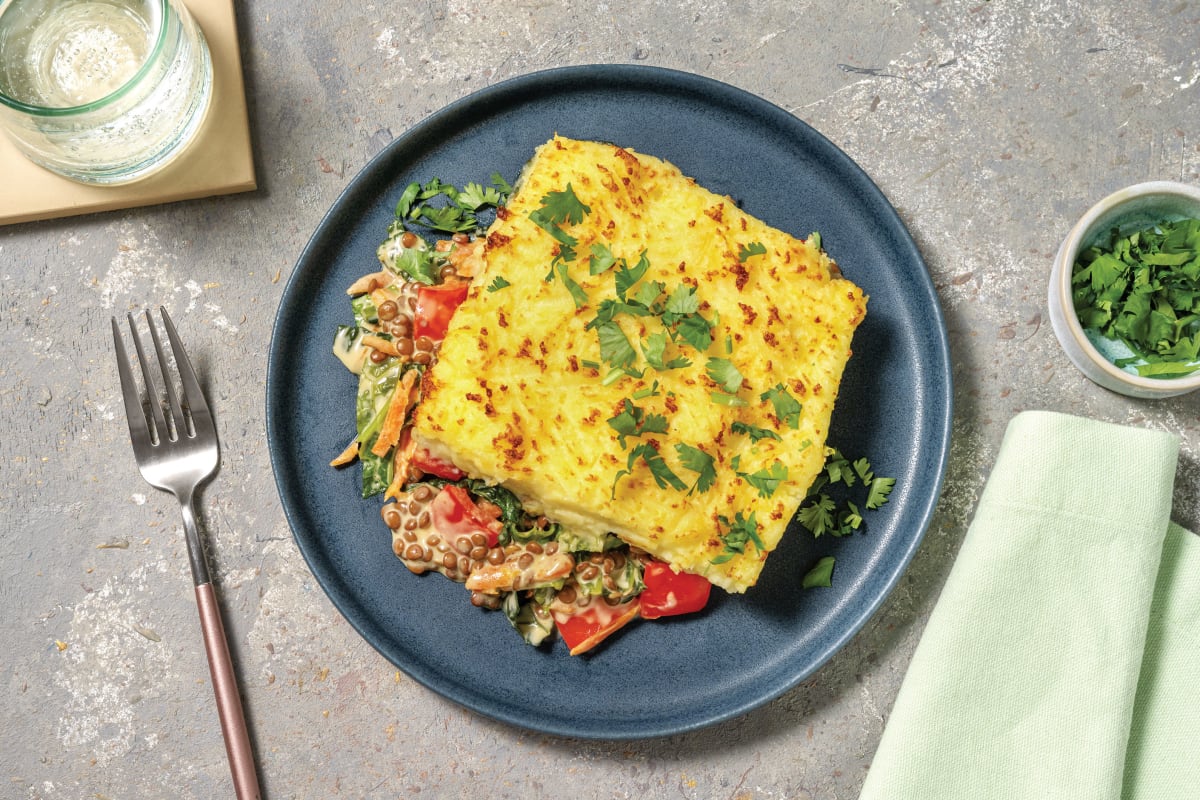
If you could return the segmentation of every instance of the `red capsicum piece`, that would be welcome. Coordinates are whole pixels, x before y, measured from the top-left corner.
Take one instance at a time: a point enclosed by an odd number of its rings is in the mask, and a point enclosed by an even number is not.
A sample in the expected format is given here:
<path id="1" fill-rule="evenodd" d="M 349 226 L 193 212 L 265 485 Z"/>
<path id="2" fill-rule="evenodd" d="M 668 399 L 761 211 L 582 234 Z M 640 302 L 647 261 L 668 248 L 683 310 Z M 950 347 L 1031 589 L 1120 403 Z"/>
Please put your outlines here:
<path id="1" fill-rule="evenodd" d="M 496 517 L 485 514 L 474 501 L 465 489 L 457 485 L 445 485 L 430 504 L 431 524 L 447 539 L 455 539 L 460 536 L 481 533 L 487 537 L 487 547 L 493 547 L 498 544 L 500 531 L 503 527 Z"/>
<path id="2" fill-rule="evenodd" d="M 455 311 L 467 296 L 469 284 L 465 282 L 452 282 L 433 286 L 423 285 L 418 288 L 413 330 L 414 337 L 425 336 L 432 340 L 437 341 L 444 339 L 451 319 Z"/>
<path id="3" fill-rule="evenodd" d="M 696 612 L 704 608 L 710 596 L 711 583 L 702 576 L 675 571 L 664 562 L 651 561 L 646 564 L 642 579 L 646 588 L 639 596 L 642 617 L 649 619 Z"/>
<path id="4" fill-rule="evenodd" d="M 451 463 L 432 455 L 428 449 L 423 447 L 414 449 L 411 459 L 411 464 L 417 467 L 424 473 L 430 474 L 447 480 L 456 481 L 465 477 L 466 473 Z"/>
<path id="5" fill-rule="evenodd" d="M 639 613 L 639 603 L 636 599 L 620 606 L 609 607 L 601 601 L 596 601 L 590 606 L 570 615 L 559 612 L 553 613 L 557 630 L 573 656 L 588 651 L 637 617 Z"/>

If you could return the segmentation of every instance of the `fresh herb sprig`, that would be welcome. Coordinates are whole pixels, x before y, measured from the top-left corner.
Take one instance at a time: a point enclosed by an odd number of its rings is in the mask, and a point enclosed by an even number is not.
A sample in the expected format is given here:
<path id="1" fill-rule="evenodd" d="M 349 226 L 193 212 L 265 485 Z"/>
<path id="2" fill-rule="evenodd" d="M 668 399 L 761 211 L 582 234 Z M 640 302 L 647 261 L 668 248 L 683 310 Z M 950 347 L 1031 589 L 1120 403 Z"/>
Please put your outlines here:
<path id="1" fill-rule="evenodd" d="M 424 227 L 432 231 L 452 234 L 472 231 L 482 226 L 477 216 L 479 212 L 503 205 L 512 191 L 511 185 L 498 173 L 492 173 L 488 187 L 471 181 L 461 189 L 436 178 L 424 183 L 414 182 L 407 185 L 395 208 L 395 224 L 407 230 L 414 226 Z"/>
<path id="2" fill-rule="evenodd" d="M 844 492 L 859 485 L 859 493 L 865 492 L 865 498 L 859 500 L 867 510 L 876 510 L 887 502 L 895 484 L 895 478 L 875 476 L 866 457 L 851 462 L 835 448 L 828 448 L 824 469 L 811 488 L 797 515 L 797 520 L 817 538 L 827 534 L 837 537 L 845 536 L 862 529 L 864 522 L 859 505 L 847 497 L 838 502 L 825 490 L 839 484 L 845 487 Z M 831 555 L 820 559 L 803 578 L 802 585 L 806 588 L 831 585 L 831 578 L 835 560 Z"/>
<path id="3" fill-rule="evenodd" d="M 828 534 L 837 537 L 848 535 L 861 528 L 863 521 L 858 504 L 847 497 L 839 503 L 825 490 L 841 483 L 848 489 L 860 484 L 860 493 L 865 491 L 865 497 L 860 501 L 867 510 L 876 510 L 887 502 L 895 484 L 895 478 L 875 476 L 866 457 L 851 462 L 835 448 L 829 448 L 823 471 L 810 489 L 808 496 L 799 509 L 798 518 L 802 525 L 816 537 Z"/>

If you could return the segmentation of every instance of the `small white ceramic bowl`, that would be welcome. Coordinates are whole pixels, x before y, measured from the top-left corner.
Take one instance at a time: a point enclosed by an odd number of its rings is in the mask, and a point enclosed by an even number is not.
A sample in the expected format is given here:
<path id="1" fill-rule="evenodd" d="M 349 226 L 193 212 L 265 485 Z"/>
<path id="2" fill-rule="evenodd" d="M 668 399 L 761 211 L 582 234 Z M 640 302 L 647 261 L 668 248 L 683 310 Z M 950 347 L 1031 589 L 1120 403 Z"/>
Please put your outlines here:
<path id="1" fill-rule="evenodd" d="M 1135 398 L 1166 398 L 1200 389 L 1200 372 L 1178 378 L 1143 377 L 1118 367 L 1100 350 L 1108 344 L 1102 340 L 1093 341 L 1084 331 L 1075 312 L 1071 288 L 1072 269 L 1079 251 L 1088 247 L 1115 227 L 1124 234 L 1164 221 L 1200 217 L 1200 187 L 1168 181 L 1157 181 L 1138 184 L 1118 190 L 1093 206 L 1072 228 L 1057 253 L 1052 270 L 1048 294 L 1050 318 L 1057 338 L 1071 361 L 1090 379 L 1104 388 Z"/>

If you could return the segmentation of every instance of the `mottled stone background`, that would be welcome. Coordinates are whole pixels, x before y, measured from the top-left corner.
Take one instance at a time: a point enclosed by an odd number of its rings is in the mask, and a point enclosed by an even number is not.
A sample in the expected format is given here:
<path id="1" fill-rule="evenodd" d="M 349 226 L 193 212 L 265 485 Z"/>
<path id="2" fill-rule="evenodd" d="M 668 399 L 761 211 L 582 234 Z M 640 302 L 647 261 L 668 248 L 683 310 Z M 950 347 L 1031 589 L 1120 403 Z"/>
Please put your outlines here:
<path id="1" fill-rule="evenodd" d="M 238 17 L 261 189 L 244 195 L 0 229 L 3 354 L 0 382 L 0 798 L 206 798 L 232 795 L 197 628 L 178 511 L 171 499 L 146 487 L 134 470 L 112 362 L 109 316 L 161 300 L 185 329 L 219 415 L 224 457 L 220 475 L 204 494 L 202 513 L 246 695 L 266 793 L 270 798 L 559 797 L 783 799 L 856 797 L 915 643 L 951 564 L 1009 418 L 1022 409 L 1049 408 L 1172 431 L 1184 438 L 1176 517 L 1197 525 L 1197 399 L 1134 402 L 1093 387 L 1072 368 L 1049 330 L 1044 294 L 1053 254 L 1069 226 L 1094 200 L 1123 185 L 1149 179 L 1200 180 L 1200 3 L 1030 0 L 887 2 L 666 0 L 656 3 L 493 0 L 372 3 L 259 0 L 239 5 Z M 280 292 L 312 230 L 339 193 L 377 150 L 430 113 L 478 88 L 535 69 L 585 63 L 642 63 L 688 70 L 750 90 L 807 121 L 850 154 L 893 201 L 922 250 L 941 297 L 950 331 L 956 385 L 953 453 L 938 513 L 912 568 L 881 611 L 844 650 L 802 686 L 743 718 L 693 734 L 636 743 L 588 743 L 529 734 L 473 715 L 419 687 L 376 654 L 332 608 L 294 546 L 275 493 L 264 433 L 264 358 Z"/>

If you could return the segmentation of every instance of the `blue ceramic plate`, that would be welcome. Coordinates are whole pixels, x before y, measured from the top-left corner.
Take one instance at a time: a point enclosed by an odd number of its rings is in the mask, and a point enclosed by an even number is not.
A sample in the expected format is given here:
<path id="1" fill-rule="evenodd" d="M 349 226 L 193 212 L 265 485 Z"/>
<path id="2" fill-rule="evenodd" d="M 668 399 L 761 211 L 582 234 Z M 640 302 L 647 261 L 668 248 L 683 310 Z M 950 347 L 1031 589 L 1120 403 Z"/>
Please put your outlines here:
<path id="1" fill-rule="evenodd" d="M 271 456 L 281 499 L 299 547 L 332 602 L 361 635 L 408 675 L 442 695 L 487 716 L 541 732 L 598 739 L 640 738 L 685 732 L 737 716 L 796 686 L 834 655 L 878 608 L 909 563 L 928 525 L 938 496 L 948 451 L 951 413 L 951 380 L 945 327 L 933 287 L 916 247 L 890 204 L 860 168 L 826 139 L 785 111 L 741 90 L 693 75 L 644 66 L 570 67 L 528 75 L 482 90 L 433 115 L 387 147 L 355 177 L 313 234 L 284 291 L 271 343 L 267 383 L 267 420 Z M 355 381 L 330 352 L 335 325 L 351 319 L 344 288 L 377 265 L 375 254 L 405 184 L 434 177 L 459 185 L 487 181 L 494 170 L 512 181 L 536 147 L 554 135 L 608 141 L 669 160 L 708 189 L 730 196 L 764 221 L 801 237 L 818 230 L 828 251 L 871 298 L 835 412 L 830 441 L 849 455 L 868 455 L 877 473 L 898 478 L 889 504 L 868 515 L 866 531 L 848 537 L 815 539 L 796 524 L 768 562 L 759 584 L 742 597 L 717 592 L 705 613 L 663 622 L 635 622 L 591 655 L 570 658 L 561 642 L 535 649 L 520 640 L 502 614 L 477 611 L 463 588 L 437 575 L 414 576 L 394 557 L 378 500 L 360 500 L 358 467 L 334 470 L 326 466 L 353 435 Z M 800 579 L 819 556 L 837 556 L 833 588 L 800 590 Z"/>

